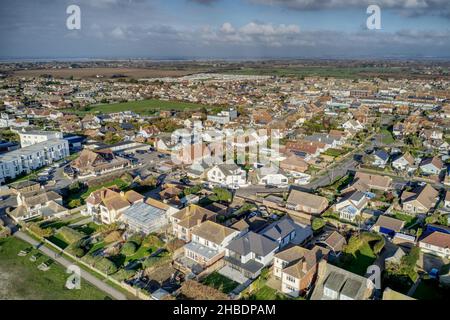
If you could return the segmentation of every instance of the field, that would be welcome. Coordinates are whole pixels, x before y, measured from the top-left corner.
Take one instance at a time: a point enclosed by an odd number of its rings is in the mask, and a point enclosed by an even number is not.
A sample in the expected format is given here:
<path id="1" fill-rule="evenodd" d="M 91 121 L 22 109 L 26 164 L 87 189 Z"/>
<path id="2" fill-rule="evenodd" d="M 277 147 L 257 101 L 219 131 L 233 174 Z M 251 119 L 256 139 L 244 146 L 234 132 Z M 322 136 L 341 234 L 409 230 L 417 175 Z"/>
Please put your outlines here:
<path id="1" fill-rule="evenodd" d="M 322 77 L 331 77 L 352 79 L 361 78 L 367 78 L 377 76 L 386 76 L 393 77 L 401 75 L 405 70 L 399 67 L 381 68 L 383 67 L 351 67 L 317 66 L 297 66 L 293 67 L 265 68 L 245 68 L 230 70 L 225 73 L 233 74 L 248 75 L 292 76 L 300 78 L 303 77 L 315 76 Z"/>
<path id="2" fill-rule="evenodd" d="M 168 101 L 153 99 L 147 99 L 149 100 L 144 100 L 120 103 L 92 105 L 87 110 L 81 111 L 70 109 L 66 109 L 67 112 L 72 112 L 80 114 L 93 113 L 112 113 L 124 111 L 132 111 L 136 113 L 143 114 L 151 115 L 161 110 L 176 110 L 180 111 L 185 110 L 198 110 L 204 107 L 210 109 L 214 107 L 209 106 L 205 106 L 200 104 L 194 103 L 175 101 Z"/>
<path id="3" fill-rule="evenodd" d="M 203 70 L 198 69 L 175 70 L 165 69 L 135 68 L 110 68 L 106 67 L 104 68 L 79 68 L 45 69 L 25 70 L 15 71 L 13 76 L 20 77 L 38 77 L 42 75 L 51 75 L 55 78 L 68 78 L 72 76 L 77 79 L 81 78 L 85 79 L 90 78 L 96 78 L 98 75 L 105 78 L 110 78 L 116 75 L 122 75 L 128 78 L 138 79 L 147 78 L 174 77 L 179 77 L 202 71 Z"/>
<path id="4" fill-rule="evenodd" d="M 104 300 L 106 295 L 91 285 L 82 280 L 82 285 L 81 290 L 69 290 L 64 287 L 68 275 L 66 273 L 64 268 L 56 263 L 52 264 L 50 270 L 46 271 L 40 271 L 37 267 L 40 263 L 48 260 L 48 257 L 42 256 L 35 263 L 29 260 L 31 253 L 24 257 L 20 257 L 17 255 L 19 251 L 30 247 L 28 244 L 18 239 L 12 237 L 0 241 L 0 299 L 19 300 L 31 299 L 36 300 Z"/>

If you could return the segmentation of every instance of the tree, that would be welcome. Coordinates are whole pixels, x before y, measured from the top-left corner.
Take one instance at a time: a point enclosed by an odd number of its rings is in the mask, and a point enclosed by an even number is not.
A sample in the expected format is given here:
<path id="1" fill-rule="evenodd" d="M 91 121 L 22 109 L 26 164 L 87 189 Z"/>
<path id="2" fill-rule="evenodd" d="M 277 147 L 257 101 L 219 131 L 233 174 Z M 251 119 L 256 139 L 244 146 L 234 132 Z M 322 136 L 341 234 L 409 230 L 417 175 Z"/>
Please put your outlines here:
<path id="1" fill-rule="evenodd" d="M 81 206 L 81 200 L 79 199 L 75 199 L 71 200 L 68 204 L 68 207 L 71 208 L 76 208 Z"/>
<path id="2" fill-rule="evenodd" d="M 317 231 L 321 229 L 325 226 L 326 222 L 321 218 L 314 218 L 312 222 L 312 227 L 313 231 Z"/>
<path id="3" fill-rule="evenodd" d="M 229 202 L 232 200 L 232 196 L 231 192 L 226 189 L 217 187 L 213 189 L 213 191 L 214 195 L 210 196 L 210 199 L 213 201 L 222 201 Z"/>
<path id="4" fill-rule="evenodd" d="M 137 244 L 131 241 L 129 241 L 123 245 L 121 249 L 121 253 L 125 255 L 126 256 L 130 256 L 136 253 L 137 249 Z"/>

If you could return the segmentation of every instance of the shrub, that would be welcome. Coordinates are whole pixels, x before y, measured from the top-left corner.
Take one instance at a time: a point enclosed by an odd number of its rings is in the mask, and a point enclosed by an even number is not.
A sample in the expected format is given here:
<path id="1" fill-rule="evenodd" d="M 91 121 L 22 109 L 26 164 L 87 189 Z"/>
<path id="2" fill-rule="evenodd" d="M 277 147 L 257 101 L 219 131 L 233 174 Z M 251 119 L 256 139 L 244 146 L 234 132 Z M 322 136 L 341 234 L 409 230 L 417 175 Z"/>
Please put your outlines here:
<path id="1" fill-rule="evenodd" d="M 158 247 L 163 247 L 164 245 L 164 243 L 158 236 L 154 235 L 150 234 L 152 235 L 148 235 L 143 241 L 143 243 L 145 246 Z"/>
<path id="2" fill-rule="evenodd" d="M 53 231 L 49 228 L 44 229 L 39 226 L 38 224 L 34 223 L 29 223 L 28 226 L 29 229 L 34 233 L 41 237 L 50 237 L 53 233 Z"/>
<path id="3" fill-rule="evenodd" d="M 137 244 L 131 241 L 129 241 L 123 245 L 121 249 L 121 253 L 125 255 L 126 256 L 130 256 L 136 253 L 138 247 Z"/>
<path id="4" fill-rule="evenodd" d="M 377 242 L 376 242 L 373 249 L 374 253 L 378 255 L 381 252 L 385 245 L 385 240 L 386 239 L 382 238 Z"/>
<path id="5" fill-rule="evenodd" d="M 131 278 L 135 275 L 136 271 L 134 270 L 130 270 L 122 269 L 118 271 L 112 276 L 115 279 L 119 281 L 122 281 L 127 280 Z"/>
<path id="6" fill-rule="evenodd" d="M 85 235 L 69 227 L 64 226 L 60 228 L 57 234 L 61 235 L 69 244 L 72 244 L 81 240 L 84 236 Z"/>
<path id="7" fill-rule="evenodd" d="M 142 244 L 143 240 L 143 236 L 138 234 L 134 234 L 134 235 L 128 238 L 128 242 L 133 242 L 137 245 L 140 246 Z"/>
<path id="8" fill-rule="evenodd" d="M 102 272 L 108 274 L 106 275 L 110 275 L 116 272 L 118 268 L 117 267 L 112 261 L 107 258 L 102 258 L 96 262 L 94 266 L 99 270 Z"/>
<path id="9" fill-rule="evenodd" d="M 325 226 L 326 223 L 323 219 L 319 218 L 314 218 L 312 222 L 312 227 L 313 231 L 317 231 L 321 229 Z"/>
<path id="10" fill-rule="evenodd" d="M 76 208 L 81 206 L 81 200 L 79 199 L 75 199 L 71 200 L 68 204 L 68 207 L 71 208 Z"/>
<path id="11" fill-rule="evenodd" d="M 121 239 L 121 233 L 117 231 L 112 231 L 106 236 L 105 236 L 104 240 L 107 244 L 115 242 Z"/>

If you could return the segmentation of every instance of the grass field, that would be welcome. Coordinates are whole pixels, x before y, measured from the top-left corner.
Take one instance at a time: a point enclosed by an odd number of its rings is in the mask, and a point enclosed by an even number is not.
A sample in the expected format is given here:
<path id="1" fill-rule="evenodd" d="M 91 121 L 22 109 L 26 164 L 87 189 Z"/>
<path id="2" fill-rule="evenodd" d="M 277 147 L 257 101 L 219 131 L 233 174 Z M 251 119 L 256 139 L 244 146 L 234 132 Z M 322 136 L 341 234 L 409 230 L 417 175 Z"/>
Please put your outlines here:
<path id="1" fill-rule="evenodd" d="M 382 139 L 382 143 L 387 144 L 391 144 L 395 142 L 395 140 L 392 135 L 392 134 L 389 130 L 385 129 L 383 129 L 382 131 L 381 129 Z"/>
<path id="2" fill-rule="evenodd" d="M 213 272 L 213 273 L 206 277 L 202 282 L 204 284 L 215 288 L 222 291 L 223 293 L 227 294 L 229 293 L 236 288 L 239 284 L 236 282 L 216 272 Z"/>
<path id="3" fill-rule="evenodd" d="M 217 107 L 207 106 L 201 104 L 177 101 L 168 101 L 153 99 L 147 99 L 149 100 L 144 100 L 120 103 L 108 104 L 102 104 L 94 105 L 90 106 L 87 110 L 82 111 L 73 109 L 67 109 L 64 111 L 73 112 L 78 114 L 95 113 L 112 113 L 124 111 L 132 111 L 139 114 L 148 115 L 152 115 L 159 111 L 164 110 L 175 110 L 179 111 L 188 110 L 198 110 L 204 107 L 208 109 L 218 108 Z"/>
<path id="4" fill-rule="evenodd" d="M 292 76 L 301 78 L 302 77 L 314 76 L 325 77 L 331 77 L 352 79 L 361 78 L 368 78 L 375 75 L 383 75 L 387 76 L 398 75 L 402 73 L 403 69 L 398 67 L 383 68 L 375 67 L 349 67 L 315 66 L 305 66 L 303 67 L 299 66 L 290 68 L 286 67 L 274 68 L 245 68 L 227 71 L 226 73 L 233 74 L 247 75 Z"/>
<path id="5" fill-rule="evenodd" d="M 35 262 L 28 260 L 32 253 L 24 257 L 20 257 L 17 255 L 19 251 L 30 247 L 28 244 L 16 238 L 12 237 L 0 241 L 0 299 L 19 300 L 29 299 L 44 300 L 103 300 L 107 297 L 103 292 L 82 280 L 81 286 L 81 290 L 69 290 L 64 287 L 67 277 L 65 269 L 57 263 L 53 263 L 48 271 L 41 271 L 36 267 L 41 263 L 50 259 L 44 255 Z"/>

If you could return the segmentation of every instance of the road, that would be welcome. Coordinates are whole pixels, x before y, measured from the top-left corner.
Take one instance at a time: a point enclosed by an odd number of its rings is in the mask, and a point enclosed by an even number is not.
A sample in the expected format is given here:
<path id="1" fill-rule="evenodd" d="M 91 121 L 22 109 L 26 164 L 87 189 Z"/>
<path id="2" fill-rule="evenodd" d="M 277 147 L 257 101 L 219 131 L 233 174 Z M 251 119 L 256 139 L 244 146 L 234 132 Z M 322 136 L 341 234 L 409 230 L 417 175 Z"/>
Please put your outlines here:
<path id="1" fill-rule="evenodd" d="M 40 251 L 51 258 L 59 263 L 66 268 L 75 263 L 72 262 L 63 257 L 57 256 L 56 257 L 57 253 L 50 249 L 40 244 L 40 243 L 24 233 L 20 231 L 14 232 L 14 236 L 32 245 L 37 248 L 38 247 Z M 104 292 L 111 297 L 117 300 L 127 300 L 126 296 L 122 293 L 91 274 L 82 269 L 81 270 L 81 277 L 85 280 L 99 289 Z"/>

